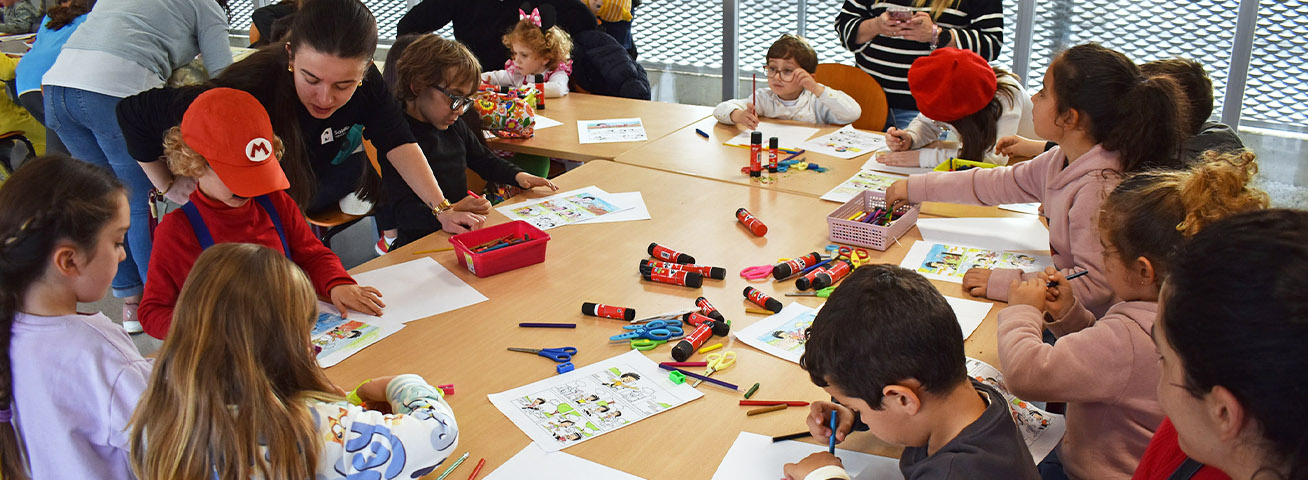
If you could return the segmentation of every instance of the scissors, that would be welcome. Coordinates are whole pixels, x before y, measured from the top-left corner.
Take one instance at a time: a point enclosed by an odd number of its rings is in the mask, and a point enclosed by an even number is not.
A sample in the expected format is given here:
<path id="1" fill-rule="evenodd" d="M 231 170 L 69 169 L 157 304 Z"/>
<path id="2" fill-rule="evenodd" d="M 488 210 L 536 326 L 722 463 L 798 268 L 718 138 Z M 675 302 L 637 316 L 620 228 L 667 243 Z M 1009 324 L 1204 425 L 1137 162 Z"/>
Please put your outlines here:
<path id="1" fill-rule="evenodd" d="M 631 340 L 630 344 L 633 349 L 643 351 L 651 350 L 667 342 L 667 340 L 653 340 L 646 338 L 640 338 Z"/>
<path id="2" fill-rule="evenodd" d="M 855 248 L 840 246 L 838 248 L 836 258 L 846 258 L 855 268 L 869 262 L 869 252 L 863 248 Z"/>
<path id="3" fill-rule="evenodd" d="M 560 363 L 569 362 L 572 357 L 578 353 L 577 349 L 573 347 L 562 347 L 558 348 L 533 349 L 525 348 L 508 348 L 509 351 L 532 353 L 551 359 L 556 362 Z"/>
<path id="4" fill-rule="evenodd" d="M 717 371 L 723 370 L 730 367 L 735 363 L 737 354 L 733 351 L 727 351 L 720 353 L 714 353 L 710 354 L 706 357 L 707 361 L 707 368 L 705 371 L 704 376 L 708 377 Z M 690 386 L 696 387 L 704 380 L 698 379 Z"/>
<path id="5" fill-rule="evenodd" d="M 748 281 L 760 280 L 766 278 L 772 274 L 773 265 L 762 265 L 760 266 L 755 266 L 742 269 L 739 275 Z"/>
<path id="6" fill-rule="evenodd" d="M 786 293 L 785 296 L 793 297 L 798 296 L 813 296 L 823 298 L 827 298 L 835 288 L 835 286 L 829 286 L 815 291 Z"/>
<path id="7" fill-rule="evenodd" d="M 679 320 L 655 320 L 639 325 L 632 325 L 624 326 L 623 329 L 632 331 L 610 337 L 610 341 L 615 341 L 642 338 L 652 340 L 666 340 L 684 335 L 684 331 Z"/>

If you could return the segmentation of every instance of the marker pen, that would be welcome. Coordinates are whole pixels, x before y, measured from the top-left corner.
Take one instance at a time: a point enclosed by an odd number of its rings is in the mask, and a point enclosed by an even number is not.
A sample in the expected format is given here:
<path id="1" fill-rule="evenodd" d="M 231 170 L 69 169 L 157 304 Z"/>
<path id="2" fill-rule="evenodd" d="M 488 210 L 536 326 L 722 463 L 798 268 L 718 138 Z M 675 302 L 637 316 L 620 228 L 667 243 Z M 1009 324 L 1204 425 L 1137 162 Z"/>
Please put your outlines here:
<path id="1" fill-rule="evenodd" d="M 1078 272 L 1066 276 L 1065 279 L 1070 281 L 1071 280 L 1085 275 L 1089 273 L 1088 269 Z M 1058 283 L 1055 281 L 1051 281 L 1047 283 L 1047 287 L 1051 287 L 1050 288 L 1058 286 Z"/>

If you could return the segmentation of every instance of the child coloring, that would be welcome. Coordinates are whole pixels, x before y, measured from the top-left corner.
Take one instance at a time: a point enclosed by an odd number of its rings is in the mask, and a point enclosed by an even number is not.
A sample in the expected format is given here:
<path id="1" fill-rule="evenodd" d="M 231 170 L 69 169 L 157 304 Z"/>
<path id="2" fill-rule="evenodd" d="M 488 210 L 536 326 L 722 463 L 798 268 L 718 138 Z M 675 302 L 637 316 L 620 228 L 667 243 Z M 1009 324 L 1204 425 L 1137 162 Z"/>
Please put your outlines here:
<path id="1" fill-rule="evenodd" d="M 570 57 L 572 48 L 572 39 L 555 21 L 555 10 L 550 5 L 541 5 L 530 13 L 520 10 L 520 21 L 501 38 L 510 52 L 510 59 L 506 61 L 503 70 L 485 72 L 481 74 L 482 80 L 496 86 L 514 87 L 536 84 L 536 76 L 544 76 L 544 94 L 547 98 L 560 97 L 569 93 L 568 83 L 572 68 Z"/>
<path id="2" fill-rule="evenodd" d="M 772 44 L 767 53 L 765 72 L 767 87 L 754 90 L 749 98 L 728 100 L 718 104 L 714 111 L 714 117 L 721 123 L 731 125 L 741 125 L 751 130 L 757 128 L 760 117 L 764 117 L 820 124 L 848 124 L 858 119 L 862 115 L 861 106 L 847 94 L 817 82 L 813 76 L 816 72 L 818 63 L 816 52 L 805 38 L 793 34 L 786 34 Z"/>

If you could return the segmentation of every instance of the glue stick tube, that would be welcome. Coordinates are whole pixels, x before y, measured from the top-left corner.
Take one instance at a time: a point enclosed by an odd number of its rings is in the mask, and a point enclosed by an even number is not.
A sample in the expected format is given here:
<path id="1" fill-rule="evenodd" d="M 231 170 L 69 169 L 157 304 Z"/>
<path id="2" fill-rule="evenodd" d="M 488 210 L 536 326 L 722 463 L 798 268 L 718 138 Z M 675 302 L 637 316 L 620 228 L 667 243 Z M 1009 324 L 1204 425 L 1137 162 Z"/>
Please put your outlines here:
<path id="1" fill-rule="evenodd" d="M 683 264 L 691 264 L 695 263 L 694 257 L 662 246 L 655 243 L 650 243 L 647 249 L 648 254 L 653 257 L 668 262 L 673 262 Z"/>
<path id="2" fill-rule="evenodd" d="M 716 321 L 725 322 L 725 319 L 721 312 L 717 309 L 704 297 L 698 297 L 696 300 L 695 305 L 700 308 L 703 314 L 715 320 Z"/>
<path id="3" fill-rule="evenodd" d="M 777 313 L 782 310 L 782 304 L 754 287 L 746 286 L 743 292 L 746 298 L 753 303 L 770 311 Z"/>
<path id="4" fill-rule="evenodd" d="M 744 208 L 738 208 L 735 214 L 738 221 L 744 225 L 756 236 L 762 237 L 766 235 L 768 228 L 764 223 Z"/>
<path id="5" fill-rule="evenodd" d="M 682 271 L 672 271 L 668 272 L 656 271 L 652 271 L 648 273 L 642 273 L 643 278 L 646 280 L 694 288 L 698 288 L 702 287 L 703 277 L 697 273 Z"/>
<path id="6" fill-rule="evenodd" d="M 829 264 L 814 269 L 803 276 L 797 279 L 795 285 L 797 289 L 802 291 L 813 287 L 816 278 L 818 274 L 824 271 Z"/>
<path id="7" fill-rule="evenodd" d="M 698 273 L 707 278 L 720 280 L 725 279 L 726 273 L 725 268 L 690 264 L 683 264 L 659 261 L 655 260 L 642 259 L 640 263 L 640 268 L 642 272 L 652 269 L 663 268 L 673 270 L 683 270 Z"/>
<path id="8" fill-rule="evenodd" d="M 534 79 L 535 81 L 535 88 L 537 92 L 535 110 L 545 110 L 545 91 L 544 93 L 545 77 L 543 74 L 537 74 Z"/>
<path id="9" fill-rule="evenodd" d="M 706 323 L 710 323 L 714 324 L 712 330 L 714 336 L 726 336 L 730 331 L 730 326 L 723 322 L 718 322 L 707 316 L 696 312 L 689 312 L 683 316 L 683 320 L 688 324 L 693 325 L 697 327 L 702 324 Z"/>
<path id="10" fill-rule="evenodd" d="M 751 132 L 750 157 L 750 176 L 755 177 L 760 177 L 762 169 L 761 163 L 762 147 L 762 132 L 758 131 Z"/>
<path id="11" fill-rule="evenodd" d="M 819 270 L 812 283 L 813 289 L 822 289 L 832 285 L 847 276 L 853 269 L 853 265 L 847 261 L 842 259 L 836 261 L 828 268 Z"/>
<path id="12" fill-rule="evenodd" d="M 769 137 L 769 158 L 768 171 L 771 173 L 778 173 L 778 147 L 779 141 L 778 137 Z"/>
<path id="13" fill-rule="evenodd" d="M 679 362 L 686 360 L 712 336 L 713 325 L 708 323 L 700 325 L 688 336 L 677 343 L 672 349 L 672 353 L 673 359 Z"/>
<path id="14" fill-rule="evenodd" d="M 582 305 L 581 310 L 584 315 L 615 319 L 630 321 L 635 318 L 635 309 L 599 304 L 585 301 Z"/>
<path id="15" fill-rule="evenodd" d="M 774 266 L 772 272 L 775 280 L 781 280 L 801 271 L 809 266 L 816 264 L 819 260 L 820 256 L 819 252 L 810 252 L 809 254 L 780 263 Z"/>

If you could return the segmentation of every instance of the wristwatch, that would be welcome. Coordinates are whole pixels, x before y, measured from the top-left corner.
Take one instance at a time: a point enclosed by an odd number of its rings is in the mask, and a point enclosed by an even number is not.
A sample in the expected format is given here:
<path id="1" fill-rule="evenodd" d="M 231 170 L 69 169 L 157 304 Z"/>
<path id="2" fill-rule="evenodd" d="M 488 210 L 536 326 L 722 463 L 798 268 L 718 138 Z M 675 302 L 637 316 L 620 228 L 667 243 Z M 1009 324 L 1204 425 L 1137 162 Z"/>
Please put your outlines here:
<path id="1" fill-rule="evenodd" d="M 930 47 L 933 51 L 940 46 L 948 45 L 949 41 L 948 39 L 942 39 L 942 37 L 949 35 L 949 31 L 935 24 L 932 38 L 930 43 Z"/>
<path id="2" fill-rule="evenodd" d="M 452 205 L 448 199 L 443 199 L 442 202 L 432 209 L 432 214 L 435 216 L 439 215 L 439 214 L 452 209 Z"/>

